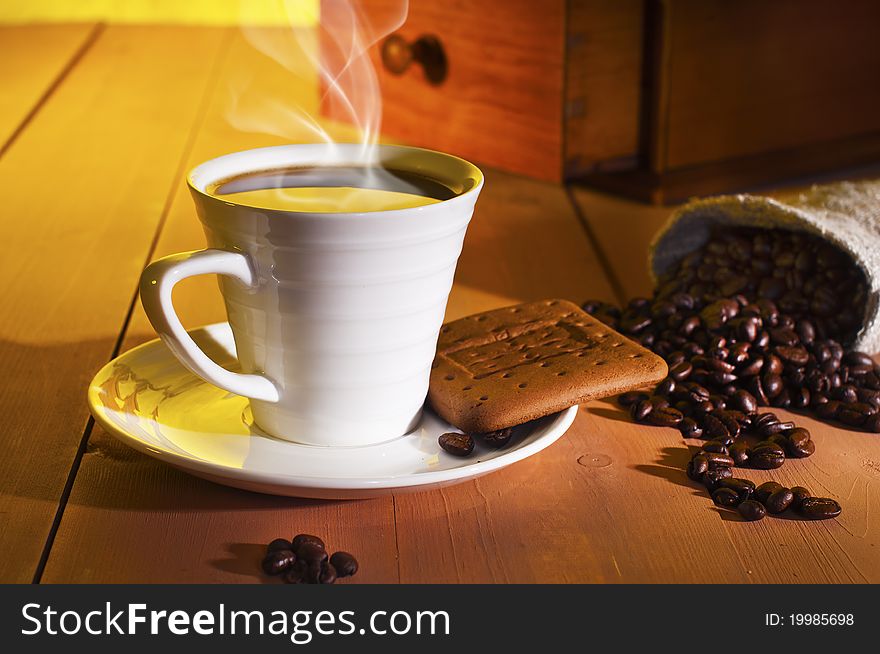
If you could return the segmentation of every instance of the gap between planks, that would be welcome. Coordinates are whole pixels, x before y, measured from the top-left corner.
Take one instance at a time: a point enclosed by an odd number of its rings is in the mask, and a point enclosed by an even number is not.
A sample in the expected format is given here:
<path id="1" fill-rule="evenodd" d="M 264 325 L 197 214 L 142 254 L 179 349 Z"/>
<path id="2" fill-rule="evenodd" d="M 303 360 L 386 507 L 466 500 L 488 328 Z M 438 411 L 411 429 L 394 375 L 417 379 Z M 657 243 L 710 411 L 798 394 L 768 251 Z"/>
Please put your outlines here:
<path id="1" fill-rule="evenodd" d="M 144 267 L 149 263 L 153 256 L 176 193 L 177 187 L 183 176 L 197 136 L 207 113 L 208 103 L 215 90 L 223 64 L 227 56 L 234 28 L 226 28 L 218 52 L 200 100 L 198 109 L 186 140 L 171 184 L 162 207 L 161 215 L 149 247 L 144 263 Z M 32 584 L 40 583 L 45 568 L 78 472 L 95 424 L 93 417 L 89 416 L 57 507 L 55 515 L 33 578 Z M 139 295 L 136 284 L 108 362 L 119 356 Z M 104 24 L 99 24 L 84 46 L 74 57 L 50 88 L 54 91 L 85 53 L 97 40 L 104 28 Z M 36 111 L 32 111 L 14 135 L 24 128 Z M 38 106 L 47 100 L 51 93 L 47 93 L 39 102 Z"/>

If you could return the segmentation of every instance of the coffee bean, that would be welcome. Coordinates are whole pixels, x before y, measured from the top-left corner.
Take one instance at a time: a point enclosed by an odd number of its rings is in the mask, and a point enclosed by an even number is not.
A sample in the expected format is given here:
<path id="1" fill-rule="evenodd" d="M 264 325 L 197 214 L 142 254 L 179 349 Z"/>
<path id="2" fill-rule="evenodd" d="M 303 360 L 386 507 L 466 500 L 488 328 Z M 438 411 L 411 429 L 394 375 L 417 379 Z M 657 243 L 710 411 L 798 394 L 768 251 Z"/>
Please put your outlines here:
<path id="1" fill-rule="evenodd" d="M 473 437 L 467 434 L 452 432 L 442 433 L 438 440 L 440 447 L 445 451 L 455 456 L 462 457 L 470 455 L 474 451 L 475 443 Z M 638 404 L 642 404 L 648 401 L 643 401 Z"/>
<path id="2" fill-rule="evenodd" d="M 500 449 L 509 443 L 513 435 L 513 429 L 511 428 L 504 429 L 478 434 L 478 437 L 488 446 L 496 449 Z"/>
<path id="3" fill-rule="evenodd" d="M 710 413 L 703 417 L 703 426 L 704 434 L 708 439 L 726 438 L 730 437 L 730 433 L 724 423 L 716 416 Z"/>
<path id="4" fill-rule="evenodd" d="M 752 394 L 745 390 L 740 389 L 735 392 L 732 397 L 732 405 L 737 409 L 747 414 L 754 413 L 757 409 L 757 402 L 755 398 Z"/>
<path id="5" fill-rule="evenodd" d="M 714 468 L 724 467 L 728 468 L 733 467 L 734 463 L 732 458 L 727 454 L 703 451 L 702 454 L 706 459 L 710 469 L 716 469 Z"/>
<path id="6" fill-rule="evenodd" d="M 643 422 L 654 408 L 649 399 L 643 399 L 630 406 L 630 412 L 633 419 L 638 422 Z"/>
<path id="7" fill-rule="evenodd" d="M 289 550 L 275 550 L 268 553 L 264 558 L 262 562 L 263 571 L 268 575 L 279 575 L 293 565 L 296 561 L 296 556 L 293 551 Z"/>
<path id="8" fill-rule="evenodd" d="M 749 449 L 748 445 L 742 441 L 736 441 L 729 449 L 729 453 L 734 462 L 735 466 L 740 467 L 747 465 Z"/>
<path id="9" fill-rule="evenodd" d="M 772 514 L 776 514 L 784 512 L 793 502 L 794 496 L 791 490 L 787 488 L 782 488 L 769 495 L 764 504 L 768 512 Z"/>
<path id="10" fill-rule="evenodd" d="M 759 434 L 765 437 L 778 433 L 784 432 L 795 427 L 794 422 L 784 421 L 786 422 L 779 421 L 777 422 L 768 422 L 759 426 L 758 429 Z"/>
<path id="11" fill-rule="evenodd" d="M 649 394 L 639 391 L 629 391 L 631 392 L 626 392 L 618 396 L 617 400 L 619 404 L 624 407 L 628 407 L 640 401 L 648 398 Z"/>
<path id="12" fill-rule="evenodd" d="M 696 454 L 689 463 L 687 471 L 690 478 L 699 482 L 702 478 L 702 475 L 709 469 L 708 460 L 703 454 Z"/>
<path id="13" fill-rule="evenodd" d="M 655 394 L 664 396 L 668 396 L 672 395 L 675 391 L 676 387 L 676 382 L 672 377 L 667 377 L 656 386 L 655 390 Z"/>
<path id="14" fill-rule="evenodd" d="M 678 426 L 678 427 L 684 438 L 700 438 L 703 434 L 703 430 L 693 418 L 689 417 L 684 417 Z"/>
<path id="15" fill-rule="evenodd" d="M 277 538 L 270 542 L 267 547 L 267 553 L 282 550 L 293 550 L 292 542 L 282 538 Z"/>
<path id="16" fill-rule="evenodd" d="M 777 346 L 774 351 L 782 360 L 796 366 L 805 366 L 809 360 L 809 356 L 806 350 L 801 347 Z"/>
<path id="17" fill-rule="evenodd" d="M 813 440 L 809 440 L 800 445 L 796 445 L 793 443 L 789 443 L 787 450 L 787 454 L 793 458 L 806 458 L 815 453 L 815 444 Z"/>
<path id="18" fill-rule="evenodd" d="M 704 452 L 714 453 L 718 453 L 726 455 L 729 454 L 728 449 L 723 442 L 716 440 L 711 440 L 704 443 L 702 447 Z"/>
<path id="19" fill-rule="evenodd" d="M 669 370 L 669 376 L 677 382 L 686 380 L 689 377 L 693 370 L 692 364 L 686 361 L 683 361 L 676 365 Z"/>
<path id="20" fill-rule="evenodd" d="M 800 508 L 804 499 L 811 496 L 810 490 L 802 486 L 795 486 L 791 488 L 793 499 L 790 508 L 797 512 Z"/>
<path id="21" fill-rule="evenodd" d="M 866 420 L 863 426 L 867 431 L 874 433 L 880 433 L 880 414 L 875 414 L 877 415 L 872 416 Z"/>
<path id="22" fill-rule="evenodd" d="M 732 473 L 729 467 L 718 467 L 716 468 L 707 470 L 701 477 L 702 482 L 709 492 L 711 492 L 715 490 L 721 480 L 732 477 Z"/>
<path id="23" fill-rule="evenodd" d="M 745 479 L 731 477 L 731 478 L 720 480 L 718 484 L 720 488 L 726 488 L 732 490 L 737 493 L 740 501 L 744 501 L 750 499 L 756 487 L 753 481 Z"/>
<path id="24" fill-rule="evenodd" d="M 778 454 L 768 449 L 765 449 L 758 452 L 754 451 L 750 452 L 749 457 L 749 465 L 754 468 L 759 469 L 775 469 L 781 467 L 784 463 L 785 459 L 783 455 Z"/>
<path id="25" fill-rule="evenodd" d="M 766 502 L 770 495 L 784 488 L 781 484 L 773 481 L 769 481 L 758 485 L 753 493 L 752 499 L 756 500 L 762 504 Z"/>
<path id="26" fill-rule="evenodd" d="M 682 413 L 676 409 L 667 406 L 667 407 L 656 408 L 649 414 L 648 419 L 650 423 L 656 426 L 673 427 L 677 425 L 682 421 L 683 417 Z"/>
<path id="27" fill-rule="evenodd" d="M 353 576 L 358 571 L 358 563 L 354 556 L 344 551 L 340 551 L 334 553 L 329 560 L 334 567 L 339 578 Z"/>
<path id="28" fill-rule="evenodd" d="M 321 566 L 320 574 L 318 580 L 320 584 L 334 584 L 337 579 L 337 571 L 333 564 L 325 561 Z"/>
<path id="29" fill-rule="evenodd" d="M 327 560 L 328 555 L 324 547 L 310 541 L 302 543 L 296 551 L 297 559 L 303 561 L 308 565 L 319 564 Z"/>
<path id="30" fill-rule="evenodd" d="M 811 439 L 811 435 L 808 429 L 796 427 L 781 432 L 788 440 L 792 445 L 801 446 Z"/>
<path id="31" fill-rule="evenodd" d="M 738 505 L 737 509 L 742 518 L 747 521 L 757 521 L 763 519 L 766 515 L 766 510 L 762 504 L 752 500 L 745 500 Z"/>
<path id="32" fill-rule="evenodd" d="M 831 420 L 836 418 L 841 405 L 840 401 L 831 400 L 816 407 L 816 415 L 820 418 L 826 420 Z"/>
<path id="33" fill-rule="evenodd" d="M 731 489 L 723 487 L 718 487 L 711 494 L 713 501 L 716 505 L 732 508 L 737 506 L 741 500 L 737 493 Z"/>
<path id="34" fill-rule="evenodd" d="M 322 539 L 316 536 L 308 534 L 298 534 L 292 539 L 291 546 L 292 551 L 298 554 L 301 547 L 307 543 L 311 543 L 324 550 L 325 545 Z"/>
<path id="35" fill-rule="evenodd" d="M 296 584 L 305 583 L 308 568 L 304 561 L 298 561 L 283 573 L 283 582 L 290 584 Z"/>
<path id="36" fill-rule="evenodd" d="M 815 519 L 819 520 L 823 519 L 836 518 L 841 512 L 841 508 L 838 502 L 830 498 L 809 497 L 802 499 L 798 513 L 803 517 L 809 519 Z"/>

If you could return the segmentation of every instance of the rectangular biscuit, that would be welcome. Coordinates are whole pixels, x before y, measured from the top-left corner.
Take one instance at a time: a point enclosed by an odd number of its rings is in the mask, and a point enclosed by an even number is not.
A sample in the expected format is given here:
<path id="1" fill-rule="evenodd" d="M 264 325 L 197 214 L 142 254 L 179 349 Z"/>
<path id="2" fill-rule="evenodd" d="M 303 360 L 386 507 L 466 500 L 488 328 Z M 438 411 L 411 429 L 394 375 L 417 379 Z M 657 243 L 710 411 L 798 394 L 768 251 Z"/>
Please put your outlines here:
<path id="1" fill-rule="evenodd" d="M 667 375 L 666 361 L 587 314 L 576 305 L 566 300 L 545 300 L 494 310 L 453 321 L 442 327 L 431 373 L 428 399 L 435 412 L 448 422 L 466 432 L 481 433 L 510 427 L 554 413 L 589 400 L 617 394 L 660 381 Z"/>

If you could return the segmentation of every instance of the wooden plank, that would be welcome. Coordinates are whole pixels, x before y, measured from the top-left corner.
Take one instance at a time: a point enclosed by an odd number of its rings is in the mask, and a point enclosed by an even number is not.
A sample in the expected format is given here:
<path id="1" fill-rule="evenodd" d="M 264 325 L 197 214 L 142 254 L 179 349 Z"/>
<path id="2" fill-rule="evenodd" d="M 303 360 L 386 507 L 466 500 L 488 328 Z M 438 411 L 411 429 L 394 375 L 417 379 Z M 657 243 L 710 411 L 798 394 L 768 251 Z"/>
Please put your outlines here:
<path id="1" fill-rule="evenodd" d="M 50 25 L 0 26 L 0 57 L 5 63 L 0 69 L 0 151 L 4 150 L 6 144 L 63 74 L 77 54 L 86 44 L 95 28 L 92 24 L 73 25 Z"/>
<path id="2" fill-rule="evenodd" d="M 324 502 L 273 497 L 227 488 L 186 475 L 127 448 L 98 427 L 92 434 L 42 579 L 47 582 L 194 582 L 252 583 L 263 579 L 258 567 L 267 541 L 305 531 L 321 535 L 331 547 L 355 552 L 362 565 L 355 582 L 396 582 L 397 571 L 393 501 L 390 497 L 366 501 Z M 184 169 L 175 174 L 175 192 L 168 216 L 152 257 L 205 247 L 204 236 L 183 180 L 183 173 L 200 162 L 226 152 L 315 138 L 292 123 L 262 123 L 263 128 L 286 136 L 240 132 L 232 124 L 257 126 L 246 117 L 259 114 L 258 105 L 243 105 L 271 98 L 291 107 L 294 100 L 307 110 L 318 111 L 317 78 L 296 78 L 255 50 L 236 32 L 220 65 L 219 80 L 207 103 L 208 110 L 194 137 L 194 146 Z M 186 281 L 175 292 L 175 304 L 185 324 L 195 326 L 225 319 L 215 279 L 204 277 Z M 124 340 L 123 350 L 156 337 L 138 301 Z M 154 28 L 151 39 L 158 44 L 164 40 L 164 28 Z M 329 128 L 334 135 L 352 137 L 346 127 Z M 247 93 L 238 103 L 229 104 L 230 92 Z"/>
<path id="3" fill-rule="evenodd" d="M 591 471 L 596 492 L 613 519 L 599 525 L 613 534 L 614 544 L 602 543 L 599 549 L 616 560 L 621 573 L 616 579 L 625 582 L 668 582 L 835 583 L 880 581 L 880 567 L 876 563 L 876 549 L 880 543 L 880 523 L 871 517 L 880 497 L 875 435 L 835 428 L 802 416 L 791 416 L 798 424 L 810 429 L 818 447 L 815 455 L 804 461 L 792 461 L 776 472 L 743 471 L 743 475 L 758 482 L 775 479 L 786 485 L 804 484 L 817 493 L 840 499 L 845 511 L 836 522 L 809 523 L 771 518 L 754 525 L 726 519 L 701 489 L 687 481 L 682 469 L 688 458 L 687 445 L 695 446 L 698 441 L 683 441 L 676 430 L 633 426 L 621 410 L 605 402 L 589 406 L 589 420 L 578 419 L 566 442 L 584 442 L 583 452 L 599 452 L 601 461 L 621 462 L 614 481 L 604 478 L 611 472 Z M 671 209 L 650 207 L 583 189 L 574 189 L 575 198 L 628 297 L 651 293 L 646 254 L 651 237 L 667 218 Z M 598 566 L 597 580 L 608 580 L 609 569 Z M 784 195 L 796 188 L 774 190 L 773 195 Z M 676 561 L 688 563 L 684 570 Z"/>
<path id="4" fill-rule="evenodd" d="M 26 582 L 32 579 L 87 421 L 84 392 L 91 375 L 110 357 L 165 203 L 223 33 L 215 29 L 170 29 L 157 41 L 149 29 L 107 27 L 0 160 L 0 195 L 3 199 L 4 255 L 0 260 L 0 360 L 0 403 L 4 417 L 5 450 L 0 470 L 0 580 Z"/>

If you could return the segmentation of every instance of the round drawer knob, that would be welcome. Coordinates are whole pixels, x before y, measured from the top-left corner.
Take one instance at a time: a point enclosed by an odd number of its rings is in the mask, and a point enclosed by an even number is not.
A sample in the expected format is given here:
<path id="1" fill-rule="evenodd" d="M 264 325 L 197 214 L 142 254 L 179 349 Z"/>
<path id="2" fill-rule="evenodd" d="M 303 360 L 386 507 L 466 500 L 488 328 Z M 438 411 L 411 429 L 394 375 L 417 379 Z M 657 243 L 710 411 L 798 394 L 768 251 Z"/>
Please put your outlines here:
<path id="1" fill-rule="evenodd" d="M 433 85 L 439 85 L 445 80 L 448 72 L 448 65 L 446 55 L 442 44 L 438 38 L 432 35 L 422 35 L 411 44 L 398 34 L 393 34 L 386 38 L 382 45 L 381 54 L 384 67 L 392 74 L 401 75 L 406 71 L 414 60 L 422 66 L 427 81 Z"/>

